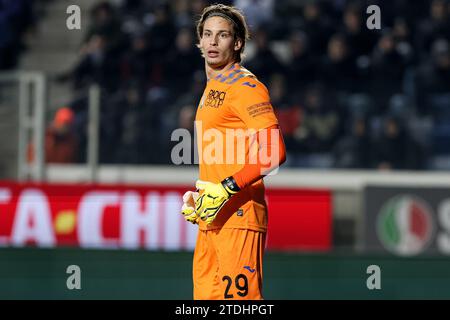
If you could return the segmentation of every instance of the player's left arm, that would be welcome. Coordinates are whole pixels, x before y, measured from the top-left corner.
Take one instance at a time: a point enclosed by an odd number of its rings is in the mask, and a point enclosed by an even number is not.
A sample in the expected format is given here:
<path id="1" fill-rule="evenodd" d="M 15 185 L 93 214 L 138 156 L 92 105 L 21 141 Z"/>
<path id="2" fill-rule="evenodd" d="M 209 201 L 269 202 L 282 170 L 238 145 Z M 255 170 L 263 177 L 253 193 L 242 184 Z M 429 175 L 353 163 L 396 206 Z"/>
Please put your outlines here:
<path id="1" fill-rule="evenodd" d="M 231 176 L 240 190 L 261 179 L 275 169 L 282 165 L 286 160 L 286 151 L 284 142 L 281 131 L 278 125 L 273 125 L 259 131 L 250 139 L 256 142 L 257 146 L 257 150 L 255 155 L 253 155 L 250 150 L 250 155 L 243 168 L 236 173 Z M 255 156 L 255 161 L 250 161 L 252 156 Z"/>
<path id="2" fill-rule="evenodd" d="M 249 154 L 244 166 L 241 170 L 232 175 L 233 179 L 241 190 L 262 178 L 285 162 L 286 158 L 286 150 L 282 134 L 270 100 L 269 92 L 263 84 L 255 79 L 250 79 L 241 82 L 241 85 L 235 87 L 235 93 L 239 102 L 235 104 L 234 112 L 241 118 L 248 128 L 254 129 L 255 133 L 250 137 L 250 141 L 254 143 L 249 149 Z"/>
<path id="3" fill-rule="evenodd" d="M 234 174 L 226 178 L 217 184 L 212 183 L 205 181 L 198 181 L 196 185 L 199 190 L 203 190 L 203 192 L 196 202 L 196 211 L 200 218 L 208 223 L 212 222 L 220 210 L 230 198 L 244 188 L 260 179 L 285 162 L 286 158 L 285 146 L 279 126 L 271 104 L 267 88 L 256 80 L 252 80 L 237 84 L 234 94 L 235 103 L 233 103 L 232 111 L 244 122 L 247 128 L 256 131 L 250 138 L 251 144 L 248 157 L 243 168 Z"/>

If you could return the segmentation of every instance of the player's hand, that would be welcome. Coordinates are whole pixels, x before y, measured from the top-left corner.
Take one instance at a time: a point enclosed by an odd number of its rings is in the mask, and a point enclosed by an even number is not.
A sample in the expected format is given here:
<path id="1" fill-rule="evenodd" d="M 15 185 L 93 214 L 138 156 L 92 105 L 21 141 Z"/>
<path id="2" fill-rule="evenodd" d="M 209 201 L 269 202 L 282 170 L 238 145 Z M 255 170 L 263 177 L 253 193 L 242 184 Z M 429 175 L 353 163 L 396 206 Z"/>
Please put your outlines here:
<path id="1" fill-rule="evenodd" d="M 200 196 L 195 203 L 195 210 L 198 216 L 209 225 L 215 219 L 218 213 L 229 199 L 240 190 L 233 178 L 229 177 L 224 180 L 220 183 L 216 184 L 206 181 L 197 180 L 196 184 L 196 188 L 203 191 Z"/>
<path id="2" fill-rule="evenodd" d="M 185 220 L 195 224 L 197 223 L 198 215 L 196 214 L 195 207 L 195 203 L 199 196 L 199 192 L 187 191 L 183 196 L 183 205 L 181 209 L 181 212 L 184 216 Z"/>

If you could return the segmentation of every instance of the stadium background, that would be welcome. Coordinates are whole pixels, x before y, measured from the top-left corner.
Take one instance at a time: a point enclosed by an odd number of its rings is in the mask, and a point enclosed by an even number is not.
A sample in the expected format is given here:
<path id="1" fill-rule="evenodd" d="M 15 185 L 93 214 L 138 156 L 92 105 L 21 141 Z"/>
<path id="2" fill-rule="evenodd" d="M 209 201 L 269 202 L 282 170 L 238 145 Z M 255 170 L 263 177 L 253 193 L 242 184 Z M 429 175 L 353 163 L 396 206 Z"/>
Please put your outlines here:
<path id="1" fill-rule="evenodd" d="M 191 299 L 191 264 L 194 230 L 182 223 L 177 211 L 182 192 L 195 182 L 196 168 L 192 165 L 173 166 L 170 156 L 174 143 L 170 137 L 174 129 L 183 128 L 191 132 L 196 105 L 204 86 L 203 64 L 195 44 L 194 20 L 208 1 L 119 0 L 111 1 L 0 0 L 0 271 L 0 299 L 78 298 L 85 299 Z M 350 1 L 239 0 L 222 2 L 236 5 L 247 14 L 252 34 L 244 64 L 267 85 L 287 143 L 288 161 L 278 174 L 267 178 L 270 227 L 264 275 L 264 292 L 267 299 L 357 299 L 448 298 L 450 294 L 450 207 L 448 198 L 450 182 L 450 3 L 446 1 Z M 381 8 L 381 30 L 368 30 L 366 7 L 375 4 Z M 68 265 L 80 265 L 82 290 L 67 290 Z M 381 290 L 368 290 L 366 283 L 370 264 L 381 266 Z M 67 30 L 68 7 L 74 3 L 81 8 L 81 30 Z"/>

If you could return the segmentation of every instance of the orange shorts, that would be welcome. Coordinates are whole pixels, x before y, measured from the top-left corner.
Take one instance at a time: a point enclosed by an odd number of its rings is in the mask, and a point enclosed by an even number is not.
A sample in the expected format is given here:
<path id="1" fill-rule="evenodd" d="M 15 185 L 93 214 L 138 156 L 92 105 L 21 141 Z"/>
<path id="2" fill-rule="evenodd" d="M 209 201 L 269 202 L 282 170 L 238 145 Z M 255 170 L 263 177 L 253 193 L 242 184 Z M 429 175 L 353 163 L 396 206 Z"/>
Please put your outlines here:
<path id="1" fill-rule="evenodd" d="M 262 265 L 265 243 L 265 233 L 246 229 L 218 229 L 205 231 L 199 230 L 194 254 L 193 267 L 194 300 L 212 300 L 223 299 L 246 300 L 258 300 L 263 299 L 262 292 L 262 282 L 263 274 Z"/>

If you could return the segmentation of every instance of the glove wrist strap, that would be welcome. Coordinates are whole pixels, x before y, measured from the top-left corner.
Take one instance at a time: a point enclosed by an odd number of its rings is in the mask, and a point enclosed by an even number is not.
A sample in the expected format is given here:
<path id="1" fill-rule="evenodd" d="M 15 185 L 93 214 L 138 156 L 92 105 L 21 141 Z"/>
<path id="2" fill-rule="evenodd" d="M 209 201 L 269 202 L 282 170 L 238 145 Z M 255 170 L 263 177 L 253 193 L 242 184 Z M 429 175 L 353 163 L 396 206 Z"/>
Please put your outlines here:
<path id="1" fill-rule="evenodd" d="M 229 177 L 225 178 L 221 183 L 224 188 L 230 196 L 235 194 L 241 190 L 232 176 Z"/>

